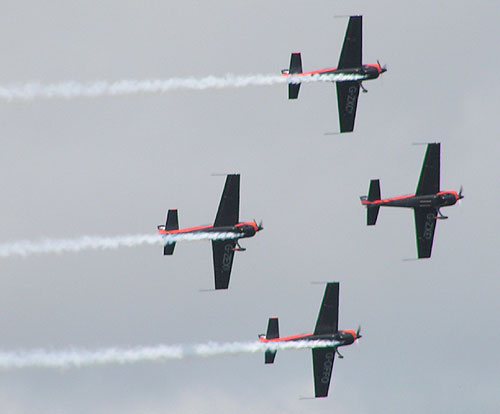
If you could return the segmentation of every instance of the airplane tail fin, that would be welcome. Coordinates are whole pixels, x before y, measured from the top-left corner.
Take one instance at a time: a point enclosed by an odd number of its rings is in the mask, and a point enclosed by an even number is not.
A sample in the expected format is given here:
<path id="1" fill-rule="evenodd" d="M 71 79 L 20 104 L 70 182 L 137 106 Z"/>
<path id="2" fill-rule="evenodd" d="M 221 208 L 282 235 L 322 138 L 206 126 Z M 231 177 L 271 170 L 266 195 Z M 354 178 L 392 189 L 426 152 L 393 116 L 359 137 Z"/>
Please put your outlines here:
<path id="1" fill-rule="evenodd" d="M 369 192 L 367 197 L 361 197 L 362 204 L 367 205 L 367 225 L 371 226 L 376 224 L 377 219 L 380 207 L 381 206 L 372 203 L 381 199 L 380 182 L 378 179 L 370 181 Z"/>
<path id="2" fill-rule="evenodd" d="M 274 318 L 269 318 L 267 331 L 266 335 L 266 339 L 274 339 L 279 338 L 279 331 L 278 318 L 276 317 L 272 317 Z M 275 350 L 266 350 L 265 353 L 265 362 L 266 364 L 270 364 L 274 363 L 275 356 L 277 351 Z"/>
<path id="3" fill-rule="evenodd" d="M 291 54 L 290 64 L 288 72 L 289 75 L 300 74 L 302 73 L 302 65 L 301 56 L 300 52 L 296 52 Z M 289 99 L 297 99 L 299 94 L 300 86 L 300 82 L 298 83 L 289 83 L 288 85 Z"/>
<path id="4" fill-rule="evenodd" d="M 177 230 L 179 229 L 178 218 L 178 213 L 177 209 L 172 209 L 168 210 L 166 222 L 165 226 L 165 230 Z M 164 247 L 164 255 L 173 255 L 173 254 L 175 247 L 175 242 L 167 244 Z"/>

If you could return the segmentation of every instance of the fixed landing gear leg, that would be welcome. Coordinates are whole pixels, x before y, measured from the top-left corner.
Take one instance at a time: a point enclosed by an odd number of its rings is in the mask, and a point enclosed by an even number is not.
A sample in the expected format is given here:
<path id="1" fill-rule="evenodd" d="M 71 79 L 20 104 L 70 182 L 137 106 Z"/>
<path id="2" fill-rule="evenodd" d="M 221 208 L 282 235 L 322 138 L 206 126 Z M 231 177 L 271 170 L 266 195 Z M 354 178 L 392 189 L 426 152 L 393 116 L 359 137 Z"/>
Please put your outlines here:
<path id="1" fill-rule="evenodd" d="M 236 241 L 236 247 L 232 250 L 237 251 L 244 251 L 247 249 L 240 246 L 238 241 Z"/>
<path id="2" fill-rule="evenodd" d="M 439 209 L 438 211 L 438 215 L 437 219 L 448 219 L 448 217 L 443 215 Z"/>

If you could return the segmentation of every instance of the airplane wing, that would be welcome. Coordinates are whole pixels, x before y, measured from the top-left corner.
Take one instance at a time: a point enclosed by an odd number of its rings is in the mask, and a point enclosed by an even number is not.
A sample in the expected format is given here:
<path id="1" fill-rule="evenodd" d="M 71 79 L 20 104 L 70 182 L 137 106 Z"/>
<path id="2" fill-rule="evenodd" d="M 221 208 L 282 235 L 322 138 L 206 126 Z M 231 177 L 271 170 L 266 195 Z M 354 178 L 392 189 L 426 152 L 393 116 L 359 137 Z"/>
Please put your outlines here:
<path id="1" fill-rule="evenodd" d="M 431 143 L 433 144 L 428 144 L 420 177 L 415 196 L 424 195 L 437 194 L 440 190 L 440 143 Z"/>
<path id="2" fill-rule="evenodd" d="M 231 272 L 234 254 L 234 249 L 236 245 L 236 241 L 234 240 L 228 240 L 212 241 L 213 258 L 215 282 L 215 289 L 227 289 L 229 284 L 230 274 Z"/>
<path id="3" fill-rule="evenodd" d="M 214 224 L 214 227 L 225 226 L 232 226 L 239 222 L 239 205 L 240 183 L 240 174 L 232 174 L 227 176 L 225 185 Z"/>
<path id="4" fill-rule="evenodd" d="M 328 347 L 326 348 L 318 348 L 312 349 L 315 392 L 315 397 L 327 397 L 332 373 L 335 355 L 335 347 Z"/>
<path id="5" fill-rule="evenodd" d="M 337 69 L 355 68 L 362 66 L 362 16 L 351 16 L 349 20 L 344 42 Z"/>
<path id="6" fill-rule="evenodd" d="M 430 258 L 431 254 L 434 235 L 437 220 L 436 217 L 438 213 L 436 209 L 432 207 L 414 208 L 415 218 L 415 222 L 417 242 L 418 258 Z"/>
<path id="7" fill-rule="evenodd" d="M 348 81 L 344 82 L 336 82 L 339 117 L 340 132 L 353 132 L 355 119 L 360 86 L 359 82 L 355 81 Z"/>
<path id="8" fill-rule="evenodd" d="M 338 331 L 338 320 L 339 298 L 339 282 L 328 283 L 326 287 L 323 299 L 313 335 L 332 334 Z"/>

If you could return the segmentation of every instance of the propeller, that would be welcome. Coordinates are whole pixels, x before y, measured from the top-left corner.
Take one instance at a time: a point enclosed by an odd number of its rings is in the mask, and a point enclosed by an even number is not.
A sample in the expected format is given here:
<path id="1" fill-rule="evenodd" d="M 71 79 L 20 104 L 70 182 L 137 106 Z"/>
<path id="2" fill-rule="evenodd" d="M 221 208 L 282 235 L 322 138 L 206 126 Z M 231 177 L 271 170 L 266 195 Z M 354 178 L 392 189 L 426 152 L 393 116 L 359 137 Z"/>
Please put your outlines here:
<path id="1" fill-rule="evenodd" d="M 463 193 L 462 195 L 463 190 L 463 186 L 461 185 L 458 193 L 458 197 L 457 202 L 459 209 L 461 208 L 461 204 L 462 200 L 464 197 Z"/>
<path id="2" fill-rule="evenodd" d="M 358 326 L 358 328 L 356 332 L 356 339 L 358 339 L 362 337 L 362 335 L 360 335 L 361 327 L 362 326 Z"/>
<path id="3" fill-rule="evenodd" d="M 383 67 L 380 63 L 378 59 L 377 62 L 377 63 L 380 69 L 381 73 L 383 73 L 387 71 L 387 65 L 383 65 Z"/>
<path id="4" fill-rule="evenodd" d="M 263 230 L 263 221 L 261 220 L 257 226 L 257 231 Z M 256 220 L 254 218 L 254 223 L 258 224 L 257 223 Z"/>

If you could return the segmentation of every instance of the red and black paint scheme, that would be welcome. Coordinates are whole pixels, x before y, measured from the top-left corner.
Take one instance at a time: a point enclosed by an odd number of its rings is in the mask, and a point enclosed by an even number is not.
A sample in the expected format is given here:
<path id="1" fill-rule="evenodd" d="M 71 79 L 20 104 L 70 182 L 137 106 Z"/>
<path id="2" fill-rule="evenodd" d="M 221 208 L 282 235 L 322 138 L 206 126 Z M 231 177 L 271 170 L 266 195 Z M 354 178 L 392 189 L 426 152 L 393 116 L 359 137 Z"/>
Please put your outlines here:
<path id="1" fill-rule="evenodd" d="M 335 355 L 344 358 L 338 351 L 338 347 L 349 345 L 353 343 L 361 337 L 359 327 L 357 331 L 351 330 L 338 330 L 339 296 L 339 282 L 327 283 L 327 284 L 315 328 L 313 333 L 295 335 L 283 337 L 279 337 L 278 317 L 269 318 L 267 333 L 259 335 L 259 341 L 263 343 L 274 343 L 296 341 L 330 341 L 335 342 L 335 345 L 324 347 L 312 348 L 315 394 L 315 398 L 327 397 L 332 373 Z M 277 350 L 267 350 L 265 353 L 265 364 L 273 364 Z"/>
<path id="2" fill-rule="evenodd" d="M 336 68 L 328 68 L 307 72 L 302 72 L 302 62 L 300 52 L 292 53 L 290 63 L 289 69 L 282 69 L 282 76 L 293 76 L 294 81 L 288 84 L 289 92 L 289 99 L 297 99 L 300 88 L 300 77 L 304 76 L 341 74 L 348 75 L 356 75 L 357 79 L 352 81 L 336 81 L 339 116 L 340 133 L 353 132 L 360 87 L 364 92 L 368 92 L 361 83 L 365 80 L 377 79 L 381 74 L 387 71 L 386 67 L 381 65 L 378 61 L 374 64 L 362 64 L 362 16 L 351 16 L 348 25 L 338 65 Z"/>
<path id="3" fill-rule="evenodd" d="M 212 240 L 213 260 L 214 265 L 215 289 L 228 289 L 234 254 L 235 251 L 246 251 L 238 244 L 238 239 L 252 237 L 259 231 L 263 229 L 262 223 L 258 224 L 254 221 L 240 222 L 239 217 L 240 181 L 240 174 L 227 175 L 223 192 L 215 220 L 214 225 L 205 225 L 188 228 L 179 229 L 177 209 L 168 210 L 166 224 L 158 226 L 158 234 L 163 235 L 207 233 L 224 233 L 233 234 L 235 237 L 221 240 Z M 164 255 L 172 255 L 175 247 L 175 242 L 164 245 Z"/>
<path id="4" fill-rule="evenodd" d="M 428 144 L 420 177 L 415 194 L 400 196 L 381 200 L 380 184 L 379 179 L 371 180 L 368 196 L 361 196 L 361 203 L 367 207 L 367 225 L 371 226 L 376 224 L 379 210 L 381 206 L 414 208 L 418 258 L 430 258 L 432 249 L 433 241 L 437 220 L 449 218 L 441 213 L 440 208 L 453 205 L 463 197 L 461 187 L 459 191 L 440 191 L 440 142 Z"/>

